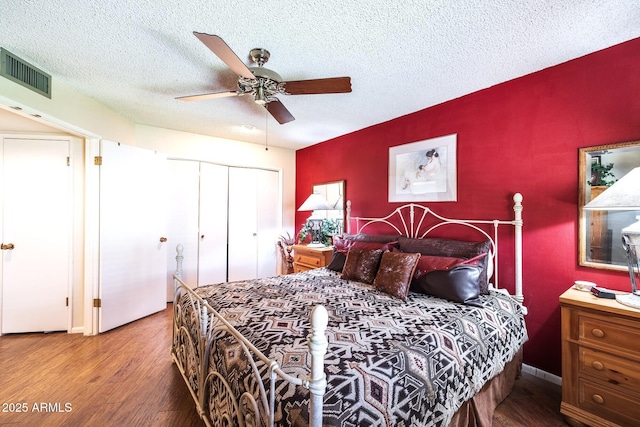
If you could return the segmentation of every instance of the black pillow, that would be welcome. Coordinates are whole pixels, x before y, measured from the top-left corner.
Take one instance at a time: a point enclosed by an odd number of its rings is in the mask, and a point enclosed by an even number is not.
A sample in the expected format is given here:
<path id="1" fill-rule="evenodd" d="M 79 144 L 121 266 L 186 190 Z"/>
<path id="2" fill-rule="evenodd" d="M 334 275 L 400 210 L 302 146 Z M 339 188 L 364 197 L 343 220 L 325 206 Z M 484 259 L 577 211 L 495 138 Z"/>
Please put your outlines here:
<path id="1" fill-rule="evenodd" d="M 484 253 L 490 253 L 491 247 L 491 241 L 473 242 L 439 238 L 427 238 L 417 239 L 413 238 L 399 237 L 398 244 L 400 251 L 413 253 L 417 252 L 423 255 L 451 257 L 466 258 L 472 258 Z M 488 288 L 487 265 L 490 257 L 486 256 L 481 259 L 479 265 L 481 269 L 479 282 L 480 294 L 489 294 Z"/>
<path id="2" fill-rule="evenodd" d="M 480 292 L 479 282 L 482 271 L 482 267 L 475 265 L 459 265 L 447 270 L 436 270 L 430 272 L 418 279 L 412 281 L 410 290 L 416 292 L 434 296 L 456 302 L 478 307 L 484 306 L 479 296 Z"/>
<path id="3" fill-rule="evenodd" d="M 334 248 L 332 258 L 330 262 L 327 266 L 328 269 L 338 272 L 342 272 L 343 270 L 346 259 L 346 253 L 340 251 Z"/>

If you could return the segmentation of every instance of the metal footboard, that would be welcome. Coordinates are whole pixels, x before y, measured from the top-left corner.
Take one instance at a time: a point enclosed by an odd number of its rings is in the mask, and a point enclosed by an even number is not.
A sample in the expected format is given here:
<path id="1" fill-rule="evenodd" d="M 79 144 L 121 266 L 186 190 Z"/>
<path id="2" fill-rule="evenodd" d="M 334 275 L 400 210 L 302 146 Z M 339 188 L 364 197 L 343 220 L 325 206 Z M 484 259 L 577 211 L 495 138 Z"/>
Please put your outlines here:
<path id="1" fill-rule="evenodd" d="M 276 383 L 283 380 L 310 389 L 309 421 L 311 426 L 322 426 L 323 397 L 326 387 L 326 377 L 324 371 L 324 360 L 328 344 L 325 334 L 328 321 L 327 310 L 320 304 L 311 311 L 311 329 L 308 340 L 311 359 L 311 371 L 309 376 L 302 378 L 291 376 L 282 371 L 276 361 L 269 359 L 204 300 L 186 285 L 180 277 L 182 269 L 182 246 L 178 244 L 177 253 L 178 267 L 174 276 L 175 287 L 173 324 L 172 357 L 178 367 L 195 402 L 199 414 L 208 426 L 273 426 L 276 415 Z M 217 362 L 226 357 L 232 357 L 249 368 L 250 377 L 243 380 L 244 390 L 234 386 L 221 371 Z M 260 367 L 268 370 L 268 391 L 262 378 Z"/>

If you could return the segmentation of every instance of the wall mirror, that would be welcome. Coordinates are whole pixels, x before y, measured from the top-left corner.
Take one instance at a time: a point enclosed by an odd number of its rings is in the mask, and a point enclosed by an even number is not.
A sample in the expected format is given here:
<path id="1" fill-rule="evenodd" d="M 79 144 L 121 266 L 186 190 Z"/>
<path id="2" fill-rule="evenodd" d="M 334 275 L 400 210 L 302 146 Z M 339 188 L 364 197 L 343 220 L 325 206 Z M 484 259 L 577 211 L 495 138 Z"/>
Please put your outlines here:
<path id="1" fill-rule="evenodd" d="M 335 209 L 330 210 L 320 211 L 317 213 L 322 217 L 328 219 L 335 219 L 338 223 L 338 234 L 342 234 L 344 231 L 345 216 L 344 215 L 344 207 L 346 203 L 345 198 L 345 180 L 337 181 L 317 184 L 313 185 L 313 193 L 318 193 L 324 196 L 325 200 Z"/>
<path id="2" fill-rule="evenodd" d="M 583 148 L 579 149 L 579 265 L 605 269 L 627 271 L 628 267 L 626 255 L 621 243 L 621 229 L 636 221 L 636 216 L 640 215 L 640 211 L 585 211 L 582 207 L 619 179 L 634 168 L 640 166 L 640 141 L 605 145 Z"/>

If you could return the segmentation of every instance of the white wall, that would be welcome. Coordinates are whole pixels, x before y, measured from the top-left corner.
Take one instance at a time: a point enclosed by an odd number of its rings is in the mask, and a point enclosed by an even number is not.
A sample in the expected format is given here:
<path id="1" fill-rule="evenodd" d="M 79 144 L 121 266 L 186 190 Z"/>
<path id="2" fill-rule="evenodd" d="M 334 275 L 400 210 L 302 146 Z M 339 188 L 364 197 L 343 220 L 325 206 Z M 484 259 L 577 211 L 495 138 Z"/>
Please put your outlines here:
<path id="1" fill-rule="evenodd" d="M 0 78 L 0 132 L 45 133 L 80 135 L 93 138 L 100 138 L 138 146 L 164 153 L 171 157 L 194 159 L 229 165 L 266 168 L 281 171 L 282 185 L 283 231 L 294 235 L 295 211 L 295 151 L 271 147 L 266 151 L 264 146 L 243 142 L 222 139 L 136 124 L 94 100 L 83 95 L 58 80 L 54 81 L 52 99 L 46 98 L 7 79 Z M 82 310 L 84 283 L 77 277 L 83 277 L 82 272 L 74 275 L 74 302 L 73 329 L 81 329 L 84 322 Z M 84 265 L 83 251 L 74 251 L 74 265 Z M 74 152 L 81 156 L 83 139 L 77 139 L 79 147 L 74 148 Z M 85 236 L 73 236 L 77 246 L 81 246 Z M 74 232 L 83 233 L 79 223 Z M 85 187 L 78 185 L 75 190 L 83 192 Z M 15 106 L 22 108 L 19 112 L 10 108 Z M 31 118 L 35 113 L 41 118 Z"/>

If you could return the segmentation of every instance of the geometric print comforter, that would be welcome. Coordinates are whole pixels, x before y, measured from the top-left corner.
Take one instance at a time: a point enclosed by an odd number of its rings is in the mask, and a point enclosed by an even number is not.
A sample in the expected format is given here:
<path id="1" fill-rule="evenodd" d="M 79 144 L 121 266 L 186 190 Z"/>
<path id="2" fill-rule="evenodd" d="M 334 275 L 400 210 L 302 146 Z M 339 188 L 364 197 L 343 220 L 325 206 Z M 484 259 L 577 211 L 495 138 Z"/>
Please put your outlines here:
<path id="1" fill-rule="evenodd" d="M 310 363 L 307 344 L 310 311 L 316 304 L 323 304 L 329 313 L 327 336 L 329 345 L 325 361 L 325 371 L 328 385 L 324 398 L 323 424 L 334 426 L 447 426 L 453 414 L 489 380 L 501 372 L 528 338 L 521 306 L 507 296 L 497 292 L 481 296 L 484 308 L 473 307 L 411 292 L 405 302 L 363 283 L 343 280 L 333 271 L 322 268 L 299 273 L 268 278 L 211 285 L 197 288 L 196 292 L 269 358 L 277 361 L 284 372 L 298 376 L 308 375 Z M 282 381 L 277 386 L 276 425 L 307 426 L 309 391 Z M 229 378 L 241 383 L 242 373 L 230 374 L 239 366 L 218 366 L 219 372 L 229 372 Z M 268 377 L 266 366 L 259 369 L 266 383 Z M 217 360 L 216 364 L 234 362 Z"/>

